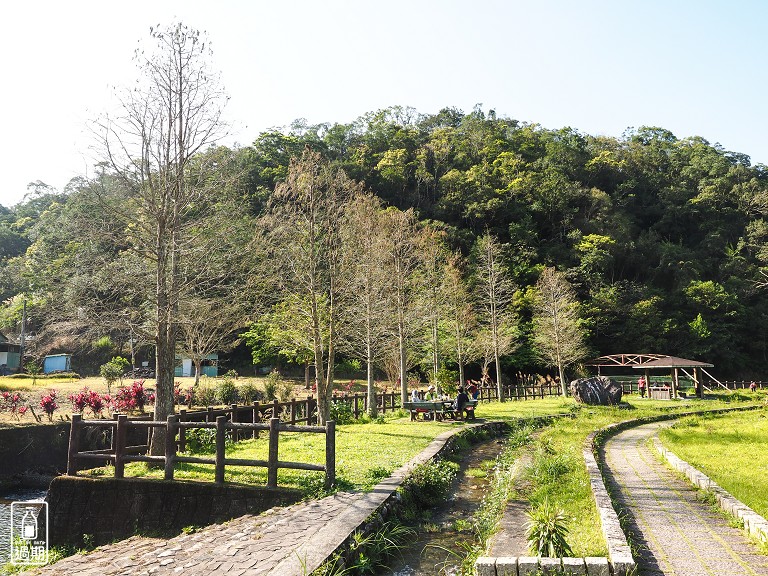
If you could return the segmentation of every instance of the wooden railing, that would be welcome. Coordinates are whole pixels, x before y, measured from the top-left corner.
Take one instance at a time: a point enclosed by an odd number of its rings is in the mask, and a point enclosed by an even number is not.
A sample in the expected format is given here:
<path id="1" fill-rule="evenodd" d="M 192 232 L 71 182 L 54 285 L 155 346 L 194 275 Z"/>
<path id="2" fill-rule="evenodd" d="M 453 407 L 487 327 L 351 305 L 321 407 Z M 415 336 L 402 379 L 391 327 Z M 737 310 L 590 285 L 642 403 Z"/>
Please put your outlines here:
<path id="1" fill-rule="evenodd" d="M 138 419 L 129 419 L 125 414 L 118 414 L 114 420 L 85 420 L 77 413 L 72 418 L 68 456 L 67 475 L 76 475 L 79 462 L 88 461 L 109 462 L 114 464 L 115 478 L 123 478 L 126 462 L 146 462 L 163 463 L 165 480 L 173 480 L 175 463 L 182 462 L 215 465 L 215 483 L 224 483 L 226 465 L 267 467 L 267 487 L 277 487 L 277 472 L 278 468 L 325 471 L 325 485 L 330 488 L 335 482 L 335 421 L 328 421 L 325 426 L 298 426 L 281 422 L 277 417 L 270 418 L 268 423 L 254 422 L 248 423 L 228 421 L 227 415 L 216 415 L 215 422 L 203 422 L 181 421 L 178 415 L 170 415 L 166 422 Z M 295 462 L 280 461 L 278 457 L 279 432 L 326 433 L 325 465 Z M 225 435 L 227 430 L 234 432 L 240 431 L 252 435 L 262 431 L 269 431 L 269 443 L 268 460 L 254 460 L 227 458 L 225 452 Z M 216 447 L 215 458 L 178 455 L 178 451 L 184 451 L 183 441 L 184 431 L 191 428 L 212 428 L 216 430 Z M 128 431 L 132 428 L 165 428 L 165 456 L 156 456 L 140 453 L 147 450 L 147 445 L 127 446 Z M 79 451 L 81 431 L 86 427 L 109 428 L 113 430 L 112 448 L 103 450 Z"/>

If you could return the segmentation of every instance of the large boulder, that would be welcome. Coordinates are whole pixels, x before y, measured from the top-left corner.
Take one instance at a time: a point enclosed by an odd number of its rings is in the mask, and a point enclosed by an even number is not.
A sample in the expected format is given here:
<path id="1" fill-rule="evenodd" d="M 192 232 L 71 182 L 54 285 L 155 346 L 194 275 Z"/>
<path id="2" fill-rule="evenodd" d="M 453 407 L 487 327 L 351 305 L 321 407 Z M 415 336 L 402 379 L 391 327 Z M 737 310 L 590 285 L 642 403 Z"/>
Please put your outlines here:
<path id="1" fill-rule="evenodd" d="M 569 388 L 571 396 L 575 398 L 577 402 L 593 405 L 615 405 L 620 403 L 622 395 L 622 386 L 606 376 L 595 376 L 597 377 L 584 378 L 575 380 L 570 383 Z"/>

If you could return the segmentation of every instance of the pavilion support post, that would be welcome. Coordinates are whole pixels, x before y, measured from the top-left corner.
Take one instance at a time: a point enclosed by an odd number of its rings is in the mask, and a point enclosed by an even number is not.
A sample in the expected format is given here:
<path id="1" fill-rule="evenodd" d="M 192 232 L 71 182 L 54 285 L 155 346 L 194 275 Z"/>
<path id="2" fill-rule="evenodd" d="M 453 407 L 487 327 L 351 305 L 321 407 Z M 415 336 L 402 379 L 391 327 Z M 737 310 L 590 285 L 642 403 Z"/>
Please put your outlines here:
<path id="1" fill-rule="evenodd" d="M 646 390 L 648 394 L 649 399 L 650 397 L 650 388 L 651 384 L 650 375 L 650 370 L 646 368 L 644 371 L 645 381 Z"/>
<path id="2" fill-rule="evenodd" d="M 674 368 L 672 376 L 672 399 L 676 399 L 678 397 L 679 377 L 679 372 L 678 368 Z"/>
<path id="3" fill-rule="evenodd" d="M 698 367 L 694 369 L 694 378 L 696 385 L 696 391 L 698 398 L 703 399 L 703 377 L 701 368 Z"/>

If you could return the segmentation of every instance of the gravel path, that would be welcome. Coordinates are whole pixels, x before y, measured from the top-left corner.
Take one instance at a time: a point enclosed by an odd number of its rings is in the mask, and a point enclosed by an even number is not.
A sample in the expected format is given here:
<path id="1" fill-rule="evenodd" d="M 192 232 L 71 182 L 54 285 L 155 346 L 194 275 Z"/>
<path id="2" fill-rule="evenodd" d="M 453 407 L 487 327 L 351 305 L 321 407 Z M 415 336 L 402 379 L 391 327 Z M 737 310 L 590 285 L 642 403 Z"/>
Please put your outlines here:
<path id="1" fill-rule="evenodd" d="M 605 461 L 621 505 L 628 515 L 629 527 L 641 549 L 638 560 L 641 576 L 720 576 L 768 576 L 768 556 L 760 555 L 741 530 L 728 526 L 727 520 L 718 512 L 696 498 L 697 492 L 686 482 L 680 479 L 655 456 L 647 446 L 647 442 L 663 424 L 655 423 L 632 428 L 609 439 L 604 448 Z"/>

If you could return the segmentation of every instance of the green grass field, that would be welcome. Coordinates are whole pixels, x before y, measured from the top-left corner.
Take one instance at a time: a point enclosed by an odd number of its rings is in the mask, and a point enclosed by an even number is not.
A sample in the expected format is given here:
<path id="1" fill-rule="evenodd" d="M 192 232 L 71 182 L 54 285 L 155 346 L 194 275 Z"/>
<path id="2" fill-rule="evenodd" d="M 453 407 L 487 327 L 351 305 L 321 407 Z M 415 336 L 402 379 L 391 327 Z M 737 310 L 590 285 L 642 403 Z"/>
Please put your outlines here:
<path id="1" fill-rule="evenodd" d="M 760 410 L 716 416 L 704 415 L 683 418 L 670 428 L 661 431 L 660 437 L 664 445 L 678 456 L 713 479 L 716 483 L 763 516 L 768 516 L 768 407 Z"/>

